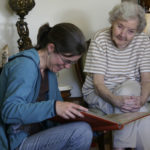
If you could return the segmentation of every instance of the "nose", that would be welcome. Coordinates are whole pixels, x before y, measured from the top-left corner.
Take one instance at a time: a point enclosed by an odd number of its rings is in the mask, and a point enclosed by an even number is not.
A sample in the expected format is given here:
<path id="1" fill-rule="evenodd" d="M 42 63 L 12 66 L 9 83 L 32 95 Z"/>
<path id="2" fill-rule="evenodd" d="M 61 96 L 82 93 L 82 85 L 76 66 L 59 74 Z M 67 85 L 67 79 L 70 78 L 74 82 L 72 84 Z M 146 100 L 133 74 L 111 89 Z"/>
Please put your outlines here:
<path id="1" fill-rule="evenodd" d="M 125 37 L 127 33 L 126 29 L 125 29 L 121 30 L 120 36 L 121 35 L 123 37 Z"/>

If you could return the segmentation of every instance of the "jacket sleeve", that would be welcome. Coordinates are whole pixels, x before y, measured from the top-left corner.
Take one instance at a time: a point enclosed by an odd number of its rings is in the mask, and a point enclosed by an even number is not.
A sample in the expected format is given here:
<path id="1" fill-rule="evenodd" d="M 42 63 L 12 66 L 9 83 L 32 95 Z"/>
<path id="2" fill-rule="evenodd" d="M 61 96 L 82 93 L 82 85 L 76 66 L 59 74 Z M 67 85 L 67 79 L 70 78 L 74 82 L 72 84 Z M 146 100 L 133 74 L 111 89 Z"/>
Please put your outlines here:
<path id="1" fill-rule="evenodd" d="M 23 59 L 19 58 L 13 61 L 20 61 L 17 63 L 15 62 L 15 66 L 13 63 L 9 63 L 13 65 L 8 68 L 7 69 L 7 65 L 5 69 L 5 74 L 7 77 L 7 83 L 4 83 L 7 85 L 4 96 L 3 101 L 1 113 L 2 118 L 4 123 L 11 124 L 15 124 L 19 123 L 24 124 L 28 124 L 42 121 L 52 117 L 55 115 L 54 108 L 54 104 L 55 100 L 54 99 L 50 99 L 46 101 L 39 102 L 33 103 L 36 99 L 38 95 L 39 90 L 40 86 L 40 81 L 36 81 L 39 79 L 39 74 L 38 68 L 35 63 L 27 58 Z"/>

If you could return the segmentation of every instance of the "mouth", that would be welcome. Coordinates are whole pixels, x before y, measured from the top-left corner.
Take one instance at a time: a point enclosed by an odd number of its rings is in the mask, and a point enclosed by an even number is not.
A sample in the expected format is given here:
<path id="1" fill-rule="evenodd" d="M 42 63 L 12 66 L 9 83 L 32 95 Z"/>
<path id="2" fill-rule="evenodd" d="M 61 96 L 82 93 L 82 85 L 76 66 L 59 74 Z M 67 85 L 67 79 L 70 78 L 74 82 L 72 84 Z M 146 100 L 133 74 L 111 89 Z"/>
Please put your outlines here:
<path id="1" fill-rule="evenodd" d="M 117 36 L 117 38 L 119 41 L 123 41 L 126 42 L 127 41 L 126 38 L 120 37 L 122 36 Z"/>

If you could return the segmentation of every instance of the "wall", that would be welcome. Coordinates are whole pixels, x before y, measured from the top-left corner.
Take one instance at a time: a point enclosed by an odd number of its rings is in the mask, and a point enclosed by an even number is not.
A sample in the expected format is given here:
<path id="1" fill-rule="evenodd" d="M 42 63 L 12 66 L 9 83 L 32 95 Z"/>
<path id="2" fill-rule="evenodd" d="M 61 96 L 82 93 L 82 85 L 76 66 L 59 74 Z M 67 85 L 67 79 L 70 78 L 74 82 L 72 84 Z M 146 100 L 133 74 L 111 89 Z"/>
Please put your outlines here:
<path id="1" fill-rule="evenodd" d="M 6 0 L 5 1 L 1 0 L 0 1 L 0 49 L 6 44 L 8 44 L 10 49 L 10 51 L 9 55 L 11 55 L 16 52 L 18 51 L 17 48 L 17 43 L 16 41 L 18 38 L 17 30 L 15 25 L 17 18 L 17 17 L 13 11 L 12 11 L 8 5 L 8 1 Z"/>
<path id="2" fill-rule="evenodd" d="M 85 35 L 86 39 L 88 39 L 99 29 L 104 27 L 109 26 L 108 19 L 108 13 L 112 8 L 115 5 L 121 2 L 121 0 L 104 0 L 106 1 L 100 0 L 35 0 L 36 4 L 35 6 L 29 13 L 25 20 L 28 24 L 28 25 L 30 32 L 30 36 L 34 45 L 36 42 L 36 38 L 38 30 L 38 29 L 42 24 L 47 22 L 52 26 L 56 24 L 56 23 L 65 22 L 69 22 L 73 23 L 79 27 L 83 32 Z M 11 55 L 14 53 L 18 52 L 17 43 L 18 35 L 16 29 L 15 24 L 18 18 L 13 11 L 9 8 L 7 0 L 0 0 L 0 46 L 4 44 L 4 43 L 8 43 L 10 54 Z M 67 84 L 71 86 L 72 88 L 71 92 L 73 97 L 80 96 L 81 94 L 81 89 L 79 86 L 78 81 L 76 75 L 75 77 L 74 67 L 70 68 L 72 69 L 66 70 L 62 70 L 58 75 L 58 80 L 60 85 L 64 85 Z"/>

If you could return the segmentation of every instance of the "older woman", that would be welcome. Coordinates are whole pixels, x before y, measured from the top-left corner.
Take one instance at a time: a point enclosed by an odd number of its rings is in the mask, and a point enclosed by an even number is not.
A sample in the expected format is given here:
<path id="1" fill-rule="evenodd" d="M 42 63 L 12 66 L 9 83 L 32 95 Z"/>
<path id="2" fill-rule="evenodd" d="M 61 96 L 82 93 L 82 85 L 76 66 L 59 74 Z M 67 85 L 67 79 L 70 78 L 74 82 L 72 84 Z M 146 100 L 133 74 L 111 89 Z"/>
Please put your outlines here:
<path id="1" fill-rule="evenodd" d="M 148 99 L 150 95 L 150 42 L 149 37 L 142 33 L 145 27 L 146 23 L 145 16 L 145 12 L 140 5 L 129 2 L 124 2 L 119 5 L 115 6 L 111 12 L 109 20 L 111 24 L 111 27 L 101 31 L 98 31 L 91 41 L 89 49 L 87 54 L 85 67 L 84 70 L 87 74 L 86 80 L 84 84 L 82 89 L 85 100 L 89 105 L 91 107 L 100 109 L 104 113 L 109 114 L 114 113 L 118 113 L 142 111 L 149 111 Z M 113 146 L 115 150 L 122 150 L 129 147 L 132 148 L 136 148 L 140 150 L 150 150 L 150 141 L 149 143 L 150 133 L 149 127 L 150 121 L 150 117 L 137 121 L 126 126 L 123 130 L 119 131 L 115 131 L 113 135 Z"/>
<path id="2" fill-rule="evenodd" d="M 76 117 L 77 116 L 84 117 L 80 111 L 87 111 L 87 109 L 79 105 L 63 101 L 58 88 L 57 79 L 55 73 L 65 68 L 70 68 L 72 64 L 76 63 L 83 53 L 85 52 L 86 48 L 85 38 L 79 28 L 70 23 L 61 23 L 51 27 L 47 24 L 40 27 L 37 39 L 37 43 L 36 47 L 19 53 L 9 58 L 9 62 L 4 67 L 0 77 L 0 142 L 0 149 L 2 150 L 10 148 L 12 150 L 65 150 L 69 149 L 76 150 L 89 150 L 91 143 L 93 134 L 90 126 L 84 122 L 69 123 L 63 125 L 55 126 L 49 119 L 57 115 L 67 119 Z"/>

